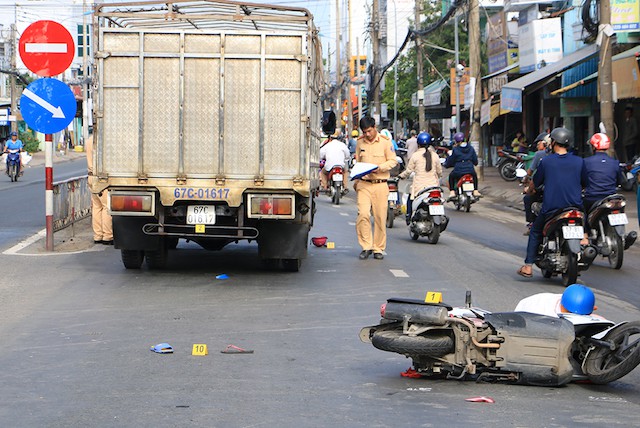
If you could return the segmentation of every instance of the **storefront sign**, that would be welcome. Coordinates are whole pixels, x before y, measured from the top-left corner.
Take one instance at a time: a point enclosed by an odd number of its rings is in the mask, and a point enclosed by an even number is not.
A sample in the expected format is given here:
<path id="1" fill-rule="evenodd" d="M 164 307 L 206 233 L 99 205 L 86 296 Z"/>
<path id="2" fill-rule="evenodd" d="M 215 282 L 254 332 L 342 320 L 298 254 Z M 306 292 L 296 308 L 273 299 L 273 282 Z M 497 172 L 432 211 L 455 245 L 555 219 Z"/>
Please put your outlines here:
<path id="1" fill-rule="evenodd" d="M 560 112 L 562 117 L 588 117 L 592 116 L 592 99 L 588 97 L 577 97 L 575 98 L 561 98 L 560 103 Z"/>
<path id="2" fill-rule="evenodd" d="M 557 62 L 563 58 L 561 18 L 551 18 L 549 19 L 536 20 L 519 28 L 519 52 L 520 72 L 527 73 L 539 69 L 547 65 Z"/>
<path id="3" fill-rule="evenodd" d="M 618 32 L 631 32 L 640 30 L 640 0 L 610 0 L 611 14 L 611 22 L 615 31 Z"/>

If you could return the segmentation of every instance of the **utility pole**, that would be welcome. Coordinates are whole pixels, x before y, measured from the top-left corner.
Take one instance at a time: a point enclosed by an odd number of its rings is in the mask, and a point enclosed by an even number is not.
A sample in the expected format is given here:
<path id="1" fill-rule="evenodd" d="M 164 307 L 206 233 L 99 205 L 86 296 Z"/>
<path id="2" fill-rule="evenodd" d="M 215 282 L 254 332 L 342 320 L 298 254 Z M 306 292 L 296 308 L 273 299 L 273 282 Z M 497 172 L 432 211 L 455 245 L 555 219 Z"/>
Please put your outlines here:
<path id="1" fill-rule="evenodd" d="M 17 72 L 17 59 L 16 55 L 17 49 L 17 43 L 16 39 L 17 35 L 17 31 L 15 21 L 11 26 L 11 72 Z M 10 74 L 10 86 L 11 108 L 11 115 L 15 116 L 17 113 L 17 99 L 18 95 L 17 93 L 16 78 L 16 74 Z M 11 131 L 17 131 L 17 120 L 11 122 Z"/>
<path id="2" fill-rule="evenodd" d="M 336 114 L 338 121 L 338 127 L 340 127 L 342 118 L 341 107 L 342 109 L 342 86 L 341 63 L 341 59 L 340 46 L 341 42 L 340 9 L 340 0 L 336 0 L 336 69 L 336 84 L 337 88 L 336 103 Z"/>
<path id="3" fill-rule="evenodd" d="M 359 121 L 363 116 L 362 92 L 362 85 L 359 83 L 357 86 L 358 120 L 358 127 L 359 125 Z M 361 66 L 360 57 L 360 51 L 359 38 L 356 37 L 356 58 L 357 56 L 356 65 L 356 69 L 355 73 L 359 79 Z"/>
<path id="4" fill-rule="evenodd" d="M 418 90 L 418 106 L 419 128 L 418 132 L 426 131 L 425 114 L 424 104 L 423 59 L 421 47 L 421 39 L 418 35 L 415 40 L 417 59 L 417 68 Z M 420 30 L 421 0 L 415 0 L 415 24 L 416 30 Z M 423 92 L 421 97 L 420 94 L 421 90 Z"/>
<path id="5" fill-rule="evenodd" d="M 82 32 L 83 36 L 83 83 L 82 87 L 83 93 L 82 110 L 83 110 L 82 133 L 82 145 L 84 149 L 88 143 L 89 134 L 88 131 L 89 126 L 88 89 L 89 82 L 88 61 L 87 57 L 88 55 L 88 48 L 89 44 L 87 41 L 88 34 L 87 30 L 86 9 L 86 0 L 83 0 L 83 28 Z"/>
<path id="6" fill-rule="evenodd" d="M 462 75 L 460 71 L 459 46 L 458 19 L 458 12 L 456 9 L 455 16 L 454 36 L 455 52 L 455 86 L 456 108 L 456 132 L 460 132 L 460 120 L 461 116 L 460 107 L 460 83 Z"/>
<path id="7" fill-rule="evenodd" d="M 347 70 L 349 81 L 347 88 L 347 104 L 348 108 L 347 129 L 348 132 L 345 132 L 347 140 L 347 142 L 350 137 L 349 133 L 353 130 L 353 112 L 352 95 L 351 97 L 352 89 L 352 85 L 351 80 L 352 76 L 350 75 L 351 65 L 351 52 L 352 47 L 351 40 L 352 34 L 351 27 L 352 17 L 351 0 L 347 0 L 347 29 L 348 33 L 347 40 L 347 52 L 346 56 L 348 65 Z M 354 71 L 354 77 L 356 74 L 355 69 Z"/>
<path id="8" fill-rule="evenodd" d="M 378 84 L 380 67 L 379 63 L 379 4 L 378 0 L 373 0 L 372 5 L 372 39 L 373 61 L 373 76 L 371 76 L 374 85 Z M 373 108 L 370 112 L 370 116 L 374 117 L 379 126 L 381 117 L 380 92 L 380 86 L 379 84 L 372 89 L 374 93 Z"/>
<path id="9" fill-rule="evenodd" d="M 484 178 L 484 168 L 483 164 L 484 146 L 482 142 L 480 120 L 481 100 L 482 102 L 481 89 L 481 82 L 480 39 L 479 0 L 469 0 L 469 51 L 471 83 L 475 83 L 473 92 L 474 96 L 472 111 L 470 141 L 473 144 L 477 144 L 478 150 L 478 178 L 481 182 Z"/>
<path id="10" fill-rule="evenodd" d="M 610 36 L 612 30 L 611 25 L 611 15 L 610 0 L 600 0 L 600 24 L 599 33 L 600 45 L 598 71 L 598 81 L 600 97 L 600 110 L 601 120 L 605 127 L 608 135 L 613 139 L 614 130 L 613 109 L 612 67 L 611 40 Z M 607 152 L 610 156 L 615 157 L 615 149 L 612 144 Z"/>

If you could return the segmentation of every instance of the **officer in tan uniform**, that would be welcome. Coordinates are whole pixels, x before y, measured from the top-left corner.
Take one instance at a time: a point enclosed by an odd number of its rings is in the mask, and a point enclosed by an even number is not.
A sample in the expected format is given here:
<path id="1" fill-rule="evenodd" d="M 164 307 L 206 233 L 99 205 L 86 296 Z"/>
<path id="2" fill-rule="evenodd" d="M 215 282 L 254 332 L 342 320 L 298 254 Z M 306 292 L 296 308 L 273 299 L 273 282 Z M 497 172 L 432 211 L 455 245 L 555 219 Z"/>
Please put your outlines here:
<path id="1" fill-rule="evenodd" d="M 91 197 L 92 227 L 93 228 L 94 244 L 114 245 L 113 239 L 112 218 L 108 211 L 108 196 L 106 190 L 97 194 L 92 192 Z M 85 148 L 88 167 L 88 183 L 91 191 L 96 183 L 97 185 L 97 178 L 94 174 L 93 167 L 93 137 L 89 137 L 89 141 L 85 142 Z"/>
<path id="2" fill-rule="evenodd" d="M 391 140 L 378 133 L 375 126 L 375 119 L 367 116 L 362 118 L 359 123 L 362 133 L 356 144 L 355 158 L 357 162 L 364 162 L 378 165 L 378 169 L 356 181 L 354 187 L 357 193 L 358 215 L 356 223 L 356 230 L 359 243 L 362 248 L 359 258 L 365 260 L 373 253 L 375 259 L 383 259 L 383 252 L 386 247 L 386 222 L 389 192 L 387 182 L 390 175 L 389 171 L 397 164 L 395 152 L 393 150 Z M 370 215 L 374 218 L 373 237 L 372 235 Z"/>

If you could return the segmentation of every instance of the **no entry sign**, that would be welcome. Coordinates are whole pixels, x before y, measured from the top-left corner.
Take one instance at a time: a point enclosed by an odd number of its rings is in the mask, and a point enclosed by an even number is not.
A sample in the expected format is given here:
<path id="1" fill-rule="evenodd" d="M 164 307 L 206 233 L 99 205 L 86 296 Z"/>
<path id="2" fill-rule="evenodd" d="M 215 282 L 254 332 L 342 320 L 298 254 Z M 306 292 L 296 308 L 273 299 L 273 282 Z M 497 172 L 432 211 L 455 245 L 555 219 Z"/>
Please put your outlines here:
<path id="1" fill-rule="evenodd" d="M 62 25 L 56 22 L 47 20 L 42 20 L 33 23 L 26 28 L 19 40 L 19 53 L 22 60 L 26 67 L 33 72 L 38 75 L 46 77 L 54 76 L 61 73 L 67 69 L 73 60 L 75 52 L 75 45 L 72 37 L 68 30 Z"/>

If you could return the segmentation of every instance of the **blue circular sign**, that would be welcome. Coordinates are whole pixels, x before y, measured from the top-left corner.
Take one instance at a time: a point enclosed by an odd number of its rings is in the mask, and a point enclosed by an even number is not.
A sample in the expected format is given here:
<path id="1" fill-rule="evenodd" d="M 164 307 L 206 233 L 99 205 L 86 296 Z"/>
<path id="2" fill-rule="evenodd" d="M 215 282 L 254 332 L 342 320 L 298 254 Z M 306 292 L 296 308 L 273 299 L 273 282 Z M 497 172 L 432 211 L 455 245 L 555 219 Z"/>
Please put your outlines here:
<path id="1" fill-rule="evenodd" d="M 24 89 L 20 101 L 20 109 L 24 120 L 32 129 L 45 134 L 52 134 L 60 131 L 66 128 L 71 122 L 75 116 L 77 108 L 75 96 L 69 86 L 59 80 L 51 78 L 41 78 L 33 82 Z"/>

